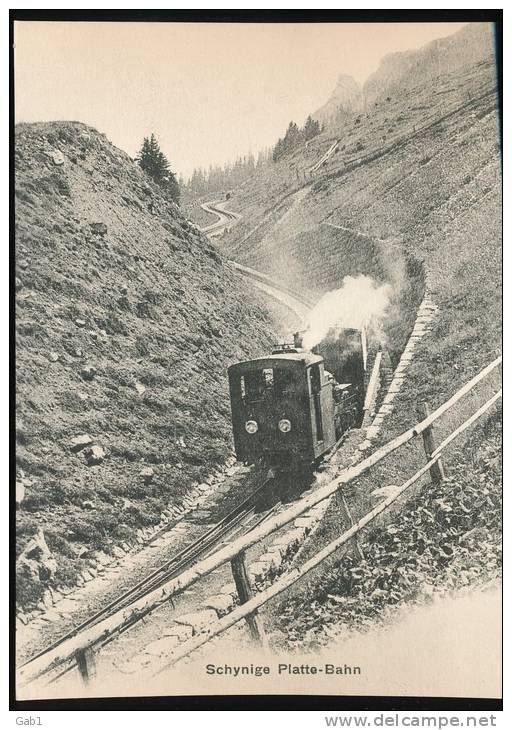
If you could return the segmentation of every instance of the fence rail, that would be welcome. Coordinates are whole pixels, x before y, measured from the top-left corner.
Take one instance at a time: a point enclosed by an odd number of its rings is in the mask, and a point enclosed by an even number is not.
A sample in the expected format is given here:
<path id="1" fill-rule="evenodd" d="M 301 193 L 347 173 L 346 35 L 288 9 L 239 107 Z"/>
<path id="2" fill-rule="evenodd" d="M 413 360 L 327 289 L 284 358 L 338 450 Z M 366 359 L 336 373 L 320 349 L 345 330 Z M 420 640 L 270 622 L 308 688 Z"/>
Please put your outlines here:
<path id="1" fill-rule="evenodd" d="M 159 668 L 156 674 L 160 673 L 215 637 L 219 635 L 234 625 L 239 621 L 251 615 L 271 599 L 284 591 L 298 581 L 355 536 L 393 503 L 439 461 L 441 452 L 452 440 L 444 442 L 443 448 L 439 447 L 436 454 L 419 470 L 409 479 L 395 490 L 389 497 L 385 499 L 359 520 L 339 537 L 330 543 L 301 566 L 290 571 L 283 577 L 275 582 L 271 586 L 240 606 L 218 622 L 210 631 L 196 636 L 184 642 L 172 653 L 171 658 L 165 665 Z M 479 410 L 481 416 L 501 395 L 501 390 Z M 477 419 L 472 416 L 457 429 L 458 436 Z"/>
<path id="2" fill-rule="evenodd" d="M 122 609 L 88 629 L 21 667 L 17 674 L 19 685 L 24 685 L 65 663 L 75 661 L 76 657 L 102 645 L 131 625 L 168 601 L 174 596 L 227 562 L 236 561 L 246 550 L 335 493 L 344 485 L 361 476 L 386 457 L 416 437 L 429 431 L 437 420 L 501 364 L 502 358 L 498 357 L 455 393 L 451 398 L 414 426 L 381 447 L 368 457 L 357 464 L 342 471 L 339 476 L 313 493 L 213 554 L 133 603 L 128 609 Z M 244 618 L 253 615 L 258 608 L 301 578 L 354 536 L 388 507 L 417 480 L 439 462 L 441 453 L 452 441 L 488 410 L 501 395 L 501 389 L 430 453 L 427 464 L 401 486 L 395 492 L 358 521 L 354 525 L 303 565 L 286 574 L 264 591 L 252 597 L 246 593 L 244 603 L 217 622 L 212 630 L 196 636 L 180 645 L 172 655 L 172 664 Z"/>

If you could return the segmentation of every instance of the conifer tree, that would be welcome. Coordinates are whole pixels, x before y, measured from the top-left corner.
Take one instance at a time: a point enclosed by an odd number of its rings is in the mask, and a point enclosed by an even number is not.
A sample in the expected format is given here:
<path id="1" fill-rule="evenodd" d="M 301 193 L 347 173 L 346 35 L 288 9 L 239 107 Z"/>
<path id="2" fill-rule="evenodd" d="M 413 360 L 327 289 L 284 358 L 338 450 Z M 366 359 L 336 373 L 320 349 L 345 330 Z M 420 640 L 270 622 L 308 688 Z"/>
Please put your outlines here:
<path id="1" fill-rule="evenodd" d="M 165 191 L 173 201 L 179 204 L 180 194 L 180 188 L 175 175 L 170 169 L 170 165 L 168 160 L 161 150 L 154 133 L 149 138 L 145 137 L 142 145 L 136 160 L 143 171 L 158 185 Z"/>
<path id="2" fill-rule="evenodd" d="M 320 130 L 320 125 L 318 121 L 313 119 L 310 114 L 305 123 L 303 130 L 302 130 L 304 138 L 306 141 L 314 137 L 319 134 Z"/>

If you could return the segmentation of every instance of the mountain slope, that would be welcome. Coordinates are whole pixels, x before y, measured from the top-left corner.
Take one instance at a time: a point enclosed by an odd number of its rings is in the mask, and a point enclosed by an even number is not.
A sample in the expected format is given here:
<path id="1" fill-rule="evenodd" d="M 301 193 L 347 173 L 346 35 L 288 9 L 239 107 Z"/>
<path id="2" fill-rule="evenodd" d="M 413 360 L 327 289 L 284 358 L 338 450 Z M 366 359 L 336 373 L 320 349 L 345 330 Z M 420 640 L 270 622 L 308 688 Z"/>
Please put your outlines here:
<path id="1" fill-rule="evenodd" d="M 266 272 L 293 287 L 315 294 L 338 287 L 345 275 L 362 273 L 392 282 L 403 303 L 388 332 L 391 346 L 398 354 L 405 341 L 422 284 L 421 267 L 434 297 L 443 305 L 437 341 L 429 360 L 429 377 L 422 382 L 422 391 L 434 393 L 436 402 L 488 362 L 501 345 L 501 176 L 495 67 L 492 60 L 463 65 L 433 78 L 429 68 L 421 81 L 418 75 L 411 86 L 407 78 L 388 99 L 386 95 L 372 111 L 346 120 L 231 192 L 230 205 L 244 217 L 219 243 L 229 257 Z M 333 137 L 340 140 L 338 151 L 313 175 L 307 172 L 332 143 Z M 442 47 L 451 47 L 447 38 Z"/>
<path id="2" fill-rule="evenodd" d="M 96 131 L 79 123 L 21 124 L 16 129 L 16 198 L 17 432 L 18 476 L 26 490 L 17 515 L 18 551 L 40 527 L 59 564 L 54 582 L 72 582 L 81 561 L 77 556 L 126 538 L 138 527 L 157 523 L 166 505 L 186 493 L 192 481 L 203 479 L 229 456 L 231 442 L 229 406 L 225 374 L 228 363 L 255 355 L 271 344 L 274 324 L 263 308 L 238 296 L 239 281 L 207 239 L 197 232 L 127 156 Z M 20 600 L 37 599 L 39 587 L 28 579 L 19 585 Z"/>
<path id="3" fill-rule="evenodd" d="M 418 422 L 418 406 L 426 402 L 433 411 L 500 354 L 502 347 L 502 191 L 498 103 L 494 62 L 469 44 L 467 55 L 451 54 L 453 38 L 436 42 L 421 60 L 404 72 L 411 57 L 386 61 L 367 98 L 377 99 L 365 112 L 338 115 L 326 132 L 230 194 L 230 205 L 245 218 L 218 243 L 230 257 L 267 272 L 294 287 L 316 294 L 339 287 L 345 275 L 361 273 L 390 281 L 403 295 L 386 328 L 389 341 L 399 355 L 407 334 L 407 317 L 413 315 L 424 284 L 438 309 L 432 327 L 420 341 L 374 447 L 379 447 Z M 430 488 L 427 474 L 407 502 L 389 514 L 386 522 L 360 537 L 365 560 L 358 562 L 355 580 L 354 555 L 338 556 L 310 579 L 301 582 L 263 616 L 269 635 L 277 627 L 286 650 L 310 650 L 312 641 L 332 645 L 334 621 L 340 632 L 393 617 L 397 602 L 424 601 L 430 591 L 473 588 L 499 578 L 501 565 L 502 414 L 500 400 L 478 423 L 459 436 L 442 455 L 447 480 Z M 355 521 L 373 506 L 370 495 L 377 487 L 402 484 L 426 463 L 420 438 L 373 467 L 345 492 Z M 438 445 L 502 386 L 499 368 L 435 424 L 435 438 Z M 349 527 L 344 504 L 333 501 L 302 562 L 340 535 L 341 526 Z M 314 174 L 308 172 L 337 138 L 339 150 Z M 472 509 L 460 508 L 460 503 L 469 499 Z M 411 536 L 412 521 L 415 532 L 428 538 Z"/>
<path id="4" fill-rule="evenodd" d="M 391 94 L 399 86 L 403 88 L 412 87 L 419 83 L 423 84 L 429 80 L 482 62 L 492 60 L 494 49 L 492 25 L 487 23 L 470 23 L 455 34 L 431 42 L 418 50 L 392 53 L 383 58 L 377 71 L 368 78 L 363 87 L 364 104 L 366 109 L 380 97 Z"/>
<path id="5" fill-rule="evenodd" d="M 487 23 L 470 23 L 453 35 L 435 40 L 416 50 L 391 53 L 383 57 L 378 69 L 361 86 L 349 75 L 340 75 L 333 93 L 326 103 L 311 116 L 330 126 L 336 126 L 348 116 L 371 110 L 375 103 L 400 90 L 413 87 L 418 84 L 423 84 L 429 80 L 478 63 L 492 60 L 494 49 L 494 40 L 492 26 Z"/>

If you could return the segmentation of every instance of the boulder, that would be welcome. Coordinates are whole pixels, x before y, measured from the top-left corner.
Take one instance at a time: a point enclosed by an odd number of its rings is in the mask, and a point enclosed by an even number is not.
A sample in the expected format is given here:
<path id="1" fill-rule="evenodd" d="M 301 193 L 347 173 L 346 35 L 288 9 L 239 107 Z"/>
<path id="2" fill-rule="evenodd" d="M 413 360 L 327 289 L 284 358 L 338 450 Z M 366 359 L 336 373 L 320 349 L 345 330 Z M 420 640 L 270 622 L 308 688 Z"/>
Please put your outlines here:
<path id="1" fill-rule="evenodd" d="M 70 441 L 70 449 L 74 452 L 78 452 L 87 446 L 91 445 L 93 442 L 93 438 L 88 434 L 82 434 L 72 438 Z"/>
<path id="2" fill-rule="evenodd" d="M 388 485 L 381 487 L 374 490 L 370 493 L 370 498 L 372 506 L 374 506 L 378 503 L 394 495 L 400 487 L 399 485 Z"/>
<path id="3" fill-rule="evenodd" d="M 53 605 L 53 600 L 51 592 L 47 589 L 43 594 L 42 599 L 45 609 L 51 609 Z"/>
<path id="4" fill-rule="evenodd" d="M 82 558 L 85 558 L 89 553 L 89 548 L 83 545 L 72 545 L 70 546 L 76 557 Z"/>
<path id="5" fill-rule="evenodd" d="M 86 460 L 89 465 L 93 465 L 101 463 L 105 459 L 106 453 L 102 446 L 96 444 L 84 451 Z"/>
<path id="6" fill-rule="evenodd" d="M 143 395 L 146 391 L 146 387 L 143 384 L 136 381 L 134 385 L 136 390 L 139 395 Z"/>
<path id="7" fill-rule="evenodd" d="M 94 552 L 94 557 L 98 564 L 103 567 L 107 566 L 112 562 L 112 558 L 104 553 L 100 551 L 96 551 L 98 552 Z"/>
<path id="8" fill-rule="evenodd" d="M 51 153 L 51 158 L 53 162 L 56 166 L 61 166 L 65 163 L 65 159 L 63 155 L 59 150 L 56 150 Z"/>
<path id="9" fill-rule="evenodd" d="M 87 366 L 82 369 L 80 374 L 83 379 L 89 381 L 93 380 L 93 379 L 97 373 L 97 369 L 92 366 Z"/>
<path id="10" fill-rule="evenodd" d="M 140 471 L 140 475 L 146 484 L 149 484 L 152 480 L 155 474 L 155 472 L 153 468 L 148 466 L 149 467 L 145 467 Z"/>
<path id="11" fill-rule="evenodd" d="M 234 596 L 229 593 L 221 593 L 221 594 L 213 596 L 203 602 L 202 606 L 207 609 L 214 609 L 220 618 L 230 612 L 233 608 L 235 603 Z"/>
<path id="12" fill-rule="evenodd" d="M 89 226 L 93 234 L 98 235 L 102 237 L 107 233 L 108 229 L 106 224 L 102 222 L 93 222 Z"/>
<path id="13" fill-rule="evenodd" d="M 39 529 L 32 539 L 29 542 L 18 558 L 16 565 L 16 570 L 26 574 L 34 580 L 40 582 L 48 582 L 54 575 L 57 569 L 57 561 L 53 556 L 46 542 L 43 530 Z"/>

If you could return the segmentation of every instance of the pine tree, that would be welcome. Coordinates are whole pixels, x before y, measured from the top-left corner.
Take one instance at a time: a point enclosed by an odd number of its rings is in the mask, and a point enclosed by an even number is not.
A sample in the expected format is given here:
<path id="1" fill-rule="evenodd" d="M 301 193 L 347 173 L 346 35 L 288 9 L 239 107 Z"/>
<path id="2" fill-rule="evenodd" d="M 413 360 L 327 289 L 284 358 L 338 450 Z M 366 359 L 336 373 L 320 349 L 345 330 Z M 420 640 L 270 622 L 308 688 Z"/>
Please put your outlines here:
<path id="1" fill-rule="evenodd" d="M 301 133 L 296 123 L 292 121 L 289 125 L 287 130 L 283 141 L 284 143 L 285 151 L 288 151 L 294 148 L 301 140 Z"/>
<path id="2" fill-rule="evenodd" d="M 318 121 L 313 119 L 311 116 L 308 116 L 302 131 L 304 138 L 306 141 L 314 137 L 319 134 L 320 130 L 320 125 Z"/>
<path id="3" fill-rule="evenodd" d="M 143 171 L 158 185 L 165 191 L 173 201 L 179 204 L 180 194 L 180 187 L 175 175 L 170 169 L 170 165 L 168 160 L 161 150 L 154 134 L 149 138 L 145 137 L 137 158 L 137 162 Z"/>
<path id="4" fill-rule="evenodd" d="M 274 162 L 276 162 L 303 142 L 305 138 L 304 135 L 304 131 L 299 129 L 296 123 L 292 121 L 289 124 L 285 135 L 283 139 L 280 138 L 273 149 L 272 158 Z"/>

